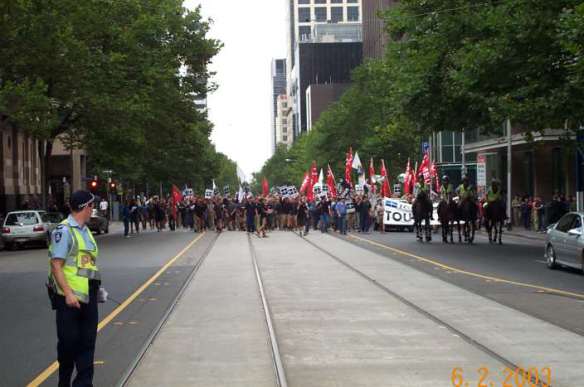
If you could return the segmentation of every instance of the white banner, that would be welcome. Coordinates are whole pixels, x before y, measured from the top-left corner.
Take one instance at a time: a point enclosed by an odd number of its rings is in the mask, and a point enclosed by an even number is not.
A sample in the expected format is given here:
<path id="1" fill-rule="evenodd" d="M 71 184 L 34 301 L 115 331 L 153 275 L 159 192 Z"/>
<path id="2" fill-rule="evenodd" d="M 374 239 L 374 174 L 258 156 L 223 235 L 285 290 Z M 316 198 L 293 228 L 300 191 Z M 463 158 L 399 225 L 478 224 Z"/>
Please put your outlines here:
<path id="1" fill-rule="evenodd" d="M 206 189 L 205 192 L 205 198 L 207 199 L 211 199 L 212 197 L 214 192 L 213 189 Z"/>
<path id="2" fill-rule="evenodd" d="M 402 200 L 389 198 L 384 198 L 385 215 L 384 218 L 384 225 L 395 226 L 409 226 L 413 227 L 414 221 L 412 211 L 412 205 Z M 431 220 L 431 225 L 436 226 L 440 225 L 437 212 L 437 204 L 434 204 L 433 220 Z"/>

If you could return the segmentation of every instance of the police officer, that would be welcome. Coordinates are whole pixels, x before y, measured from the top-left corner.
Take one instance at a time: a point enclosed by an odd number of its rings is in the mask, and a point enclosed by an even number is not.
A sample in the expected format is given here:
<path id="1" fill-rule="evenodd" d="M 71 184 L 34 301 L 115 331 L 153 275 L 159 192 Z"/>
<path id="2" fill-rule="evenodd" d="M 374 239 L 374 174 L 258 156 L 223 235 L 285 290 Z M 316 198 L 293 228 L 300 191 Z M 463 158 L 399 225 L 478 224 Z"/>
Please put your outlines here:
<path id="1" fill-rule="evenodd" d="M 462 184 L 459 186 L 457 191 L 460 199 L 461 201 L 466 200 L 474 200 L 474 192 L 473 188 L 470 184 L 469 179 L 467 175 L 464 175 L 462 180 Z"/>
<path id="2" fill-rule="evenodd" d="M 452 184 L 449 181 L 449 176 L 445 174 L 442 178 L 442 183 L 440 189 L 440 199 L 448 203 L 453 200 L 453 194 L 454 192 Z"/>
<path id="3" fill-rule="evenodd" d="M 415 186 L 415 191 L 416 195 L 417 195 L 423 192 L 429 196 L 430 192 L 430 186 L 425 183 L 425 179 L 423 175 L 419 175 L 418 177 L 418 181 Z"/>
<path id="4" fill-rule="evenodd" d="M 74 368 L 78 371 L 72 386 L 92 386 L 94 357 L 98 318 L 97 298 L 100 284 L 100 273 L 97 266 L 98 247 L 87 225 L 92 213 L 95 198 L 90 192 L 78 191 L 71 195 L 70 202 L 71 214 L 53 231 L 49 250 L 50 266 L 48 285 L 53 307 L 56 311 L 56 319 L 58 342 L 59 386 L 71 386 L 71 379 Z"/>
<path id="5" fill-rule="evenodd" d="M 491 204 L 498 201 L 502 199 L 501 195 L 500 184 L 499 180 L 495 179 L 493 179 L 491 183 L 491 187 L 488 192 L 487 194 L 486 201 L 488 204 Z"/>

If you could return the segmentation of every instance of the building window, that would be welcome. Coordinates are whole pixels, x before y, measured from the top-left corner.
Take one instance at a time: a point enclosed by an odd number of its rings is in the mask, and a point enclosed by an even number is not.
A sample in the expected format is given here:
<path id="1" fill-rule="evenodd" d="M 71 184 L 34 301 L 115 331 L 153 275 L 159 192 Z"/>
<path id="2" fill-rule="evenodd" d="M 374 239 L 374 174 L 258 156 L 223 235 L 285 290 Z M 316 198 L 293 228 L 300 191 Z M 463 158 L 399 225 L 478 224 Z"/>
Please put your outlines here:
<path id="1" fill-rule="evenodd" d="M 359 11 L 359 7 L 351 6 L 349 7 L 347 7 L 347 20 L 350 21 L 359 21 L 359 16 L 360 18 Z"/>
<path id="2" fill-rule="evenodd" d="M 358 0 L 347 0 L 347 3 L 358 3 Z"/>
<path id="3" fill-rule="evenodd" d="M 331 21 L 335 23 L 344 21 L 343 12 L 343 7 L 331 7 Z"/>
<path id="4" fill-rule="evenodd" d="M 299 40 L 301 41 L 305 40 L 310 39 L 311 35 L 311 27 L 309 26 L 300 26 L 299 29 Z"/>
<path id="5" fill-rule="evenodd" d="M 287 134 L 286 136 L 285 134 L 282 138 L 284 142 L 287 142 L 288 138 Z"/>
<path id="6" fill-rule="evenodd" d="M 327 2 L 327 0 L 315 0 L 315 4 L 326 4 Z"/>
<path id="7" fill-rule="evenodd" d="M 309 22 L 311 21 L 310 8 L 306 7 L 300 7 L 302 8 L 298 8 L 298 22 L 301 23 Z"/>
<path id="8" fill-rule="evenodd" d="M 331 3 L 336 4 L 342 4 L 343 2 L 343 0 L 331 0 Z"/>
<path id="9" fill-rule="evenodd" d="M 298 4 L 310 4 L 310 0 L 298 0 Z"/>
<path id="10" fill-rule="evenodd" d="M 318 22 L 323 22 L 327 21 L 327 8 L 325 7 L 315 7 L 315 20 Z"/>

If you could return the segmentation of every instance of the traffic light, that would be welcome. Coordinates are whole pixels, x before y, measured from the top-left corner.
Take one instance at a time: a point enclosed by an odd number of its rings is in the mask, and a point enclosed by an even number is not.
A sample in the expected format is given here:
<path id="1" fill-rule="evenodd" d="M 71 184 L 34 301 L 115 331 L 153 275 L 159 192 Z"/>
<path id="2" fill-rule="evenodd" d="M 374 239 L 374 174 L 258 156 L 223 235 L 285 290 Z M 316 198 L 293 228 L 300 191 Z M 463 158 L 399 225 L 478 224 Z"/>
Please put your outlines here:
<path id="1" fill-rule="evenodd" d="M 109 183 L 109 187 L 110 191 L 115 192 L 116 190 L 116 183 L 112 181 L 112 182 Z"/>
<path id="2" fill-rule="evenodd" d="M 89 186 L 90 191 L 95 192 L 97 191 L 98 185 L 98 181 L 95 179 L 94 179 L 90 181 Z"/>

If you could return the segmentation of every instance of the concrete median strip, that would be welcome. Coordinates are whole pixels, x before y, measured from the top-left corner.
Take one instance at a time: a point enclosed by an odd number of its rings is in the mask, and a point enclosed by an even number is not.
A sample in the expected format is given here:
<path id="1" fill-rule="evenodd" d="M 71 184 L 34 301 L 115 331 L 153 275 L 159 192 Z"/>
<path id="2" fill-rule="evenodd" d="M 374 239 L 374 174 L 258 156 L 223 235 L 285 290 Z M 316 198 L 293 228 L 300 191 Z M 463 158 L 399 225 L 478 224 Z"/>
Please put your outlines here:
<path id="1" fill-rule="evenodd" d="M 584 362 L 584 337 L 470 292 L 396 261 L 359 247 L 351 243 L 327 236 L 315 235 L 310 237 L 315 243 L 368 275 L 374 277 L 377 281 L 414 304 L 446 322 L 491 350 L 524 367 L 549 368 L 553 376 L 553 385 L 579 386 L 584 378 L 584 371 L 580 365 Z"/>

